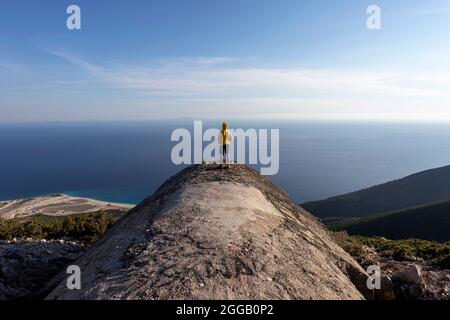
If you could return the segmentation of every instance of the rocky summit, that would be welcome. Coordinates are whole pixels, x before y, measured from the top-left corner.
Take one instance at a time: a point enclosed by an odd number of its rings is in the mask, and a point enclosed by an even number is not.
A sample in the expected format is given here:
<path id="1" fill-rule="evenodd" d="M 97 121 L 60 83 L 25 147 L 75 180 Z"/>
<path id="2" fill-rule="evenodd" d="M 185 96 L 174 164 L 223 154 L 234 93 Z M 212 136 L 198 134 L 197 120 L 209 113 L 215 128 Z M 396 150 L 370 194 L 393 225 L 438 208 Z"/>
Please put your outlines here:
<path id="1" fill-rule="evenodd" d="M 110 230 L 80 258 L 73 263 L 81 268 L 81 290 L 69 290 L 66 285 L 66 274 L 62 273 L 53 280 L 56 284 L 48 299 L 362 299 L 367 276 L 357 262 L 332 240 L 326 228 L 314 217 L 292 201 L 285 192 L 255 171 L 243 165 L 202 164 L 189 167 L 167 180 L 156 192 L 120 218 Z"/>

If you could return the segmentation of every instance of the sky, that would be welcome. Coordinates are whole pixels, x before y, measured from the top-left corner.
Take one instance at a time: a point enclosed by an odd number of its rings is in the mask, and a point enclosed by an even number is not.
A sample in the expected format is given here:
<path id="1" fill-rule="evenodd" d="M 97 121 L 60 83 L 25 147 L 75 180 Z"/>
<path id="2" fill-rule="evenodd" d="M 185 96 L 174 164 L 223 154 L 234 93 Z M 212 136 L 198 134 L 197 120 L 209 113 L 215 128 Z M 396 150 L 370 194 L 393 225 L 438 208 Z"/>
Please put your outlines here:
<path id="1" fill-rule="evenodd" d="M 0 122 L 81 121 L 105 121 L 191 118 L 199 119 L 248 118 L 324 120 L 389 121 L 450 121 L 450 1 L 444 0 L 346 0 L 340 1 L 318 0 L 303 1 L 297 0 L 166 0 L 162 1 L 64 0 L 2 0 L 0 7 Z M 73 3 L 81 8 L 81 30 L 68 30 L 66 8 Z M 381 30 L 368 30 L 366 23 L 369 16 L 366 11 L 370 4 L 381 8 Z"/>

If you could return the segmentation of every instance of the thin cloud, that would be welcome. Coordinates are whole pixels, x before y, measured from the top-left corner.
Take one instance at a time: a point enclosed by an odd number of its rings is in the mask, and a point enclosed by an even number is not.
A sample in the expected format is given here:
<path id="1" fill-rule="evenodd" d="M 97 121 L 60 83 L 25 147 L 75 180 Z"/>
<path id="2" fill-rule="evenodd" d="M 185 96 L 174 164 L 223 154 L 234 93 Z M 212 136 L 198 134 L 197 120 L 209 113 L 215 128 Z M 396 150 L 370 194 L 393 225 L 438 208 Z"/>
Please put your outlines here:
<path id="1" fill-rule="evenodd" d="M 206 111 L 212 117 L 224 110 L 232 115 L 243 116 L 251 116 L 256 113 L 268 116 L 292 115 L 296 113 L 302 117 L 319 118 L 350 118 L 360 116 L 371 118 L 429 118 L 436 114 L 450 119 L 450 114 L 447 107 L 450 102 L 450 74 L 443 72 L 418 73 L 410 72 L 343 70 L 292 68 L 270 68 L 242 67 L 242 61 L 222 58 L 194 58 L 170 59 L 143 65 L 97 65 L 61 51 L 50 53 L 63 59 L 85 73 L 90 89 L 97 87 L 116 89 L 137 94 L 132 106 L 161 114 L 196 115 L 204 116 Z M 65 86 L 64 81 L 59 81 L 60 85 Z"/>
<path id="2" fill-rule="evenodd" d="M 417 74 L 386 72 L 341 71 L 322 69 L 281 68 L 262 68 L 226 67 L 218 66 L 214 63 L 205 63 L 205 61 L 223 61 L 222 58 L 199 59 L 166 61 L 153 66 L 126 66 L 104 67 L 92 64 L 81 59 L 61 52 L 51 52 L 56 56 L 61 57 L 72 64 L 81 68 L 97 81 L 115 88 L 134 89 L 143 93 L 168 96 L 172 95 L 203 96 L 232 95 L 245 96 L 266 95 L 283 93 L 287 96 L 304 96 L 305 91 L 309 92 L 314 91 L 340 94 L 345 93 L 380 94 L 398 96 L 427 97 L 448 97 L 447 91 L 437 90 L 428 87 L 437 83 L 450 89 L 450 74 Z"/>
<path id="3" fill-rule="evenodd" d="M 19 73 L 23 73 L 27 72 L 27 68 L 24 66 L 20 64 L 19 64 L 4 60 L 0 60 L 0 71 L 13 73 L 15 74 Z"/>
<path id="4" fill-rule="evenodd" d="M 450 6 L 446 6 L 442 7 L 436 7 L 430 8 L 432 7 L 409 10 L 405 9 L 406 14 L 413 16 L 426 16 L 445 15 L 450 14 Z"/>
<path id="5" fill-rule="evenodd" d="M 434 9 L 427 9 L 414 12 L 416 13 L 414 14 L 424 16 L 439 15 L 445 15 L 450 14 L 450 7 L 446 8 Z"/>

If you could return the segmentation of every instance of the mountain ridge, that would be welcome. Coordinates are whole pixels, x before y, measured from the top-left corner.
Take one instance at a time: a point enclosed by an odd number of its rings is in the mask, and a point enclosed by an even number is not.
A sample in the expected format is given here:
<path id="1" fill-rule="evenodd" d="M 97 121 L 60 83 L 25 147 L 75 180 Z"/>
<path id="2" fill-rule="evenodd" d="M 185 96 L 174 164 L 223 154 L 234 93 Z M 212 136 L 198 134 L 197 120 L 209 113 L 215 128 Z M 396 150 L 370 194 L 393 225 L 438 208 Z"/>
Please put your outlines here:
<path id="1" fill-rule="evenodd" d="M 431 203 L 399 210 L 381 213 L 353 220 L 347 223 L 338 224 L 334 229 L 341 230 L 346 230 L 349 234 L 367 236 L 382 236 L 386 238 L 396 240 L 410 238 L 415 238 L 441 242 L 450 241 L 450 201 L 440 201 L 442 202 Z"/>
<path id="2" fill-rule="evenodd" d="M 255 171 L 243 165 L 194 165 L 169 178 L 156 192 L 120 218 L 113 227 L 76 262 L 83 271 L 82 290 L 67 290 L 63 272 L 50 283 L 53 290 L 46 299 L 267 299 L 364 299 L 363 293 L 367 294 L 366 284 L 367 274 L 331 237 L 327 229 L 313 216 L 290 200 L 286 193 Z"/>
<path id="3" fill-rule="evenodd" d="M 300 205 L 316 216 L 321 218 L 330 217 L 339 217 L 343 218 L 368 216 L 374 214 L 408 208 L 420 205 L 441 201 L 450 200 L 450 165 L 419 172 L 402 178 L 353 192 L 317 201 L 306 202 Z"/>

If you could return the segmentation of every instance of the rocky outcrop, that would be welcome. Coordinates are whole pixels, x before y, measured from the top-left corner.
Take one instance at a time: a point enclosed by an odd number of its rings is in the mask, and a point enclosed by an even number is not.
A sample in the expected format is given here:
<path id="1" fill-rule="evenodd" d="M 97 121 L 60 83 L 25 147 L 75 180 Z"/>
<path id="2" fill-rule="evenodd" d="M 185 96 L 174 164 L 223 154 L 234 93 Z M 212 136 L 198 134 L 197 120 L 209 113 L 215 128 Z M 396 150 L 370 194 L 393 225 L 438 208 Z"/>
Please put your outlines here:
<path id="1" fill-rule="evenodd" d="M 422 272 L 420 267 L 416 265 L 412 265 L 410 266 L 405 268 L 401 270 L 394 273 L 393 276 L 393 280 L 397 282 L 412 285 L 416 285 L 421 286 L 423 285 Z"/>
<path id="2" fill-rule="evenodd" d="M 402 261 L 397 260 L 390 256 L 381 255 L 373 248 L 365 246 L 360 257 L 355 257 L 364 268 L 370 265 L 379 265 L 382 275 L 381 290 L 375 290 L 373 293 L 373 298 L 381 300 L 450 300 L 450 270 L 442 269 L 438 268 L 428 261 L 418 258 L 406 259 Z"/>
<path id="3" fill-rule="evenodd" d="M 291 201 L 287 194 L 257 172 L 242 165 L 223 166 L 210 164 L 189 167 L 165 182 L 155 193 L 119 219 L 113 227 L 75 263 L 81 268 L 82 290 L 68 290 L 64 278 L 54 278 L 59 283 L 47 299 L 364 299 L 357 286 L 363 291 L 367 277 L 363 269 L 339 246 L 331 239 L 325 227 L 310 214 Z"/>
<path id="4" fill-rule="evenodd" d="M 71 241 L 57 240 L 47 241 L 43 240 L 38 242 L 28 241 L 0 241 L 0 300 L 35 299 L 44 298 L 47 293 L 45 289 L 51 279 L 68 265 L 81 256 L 85 249 L 83 245 Z"/>

